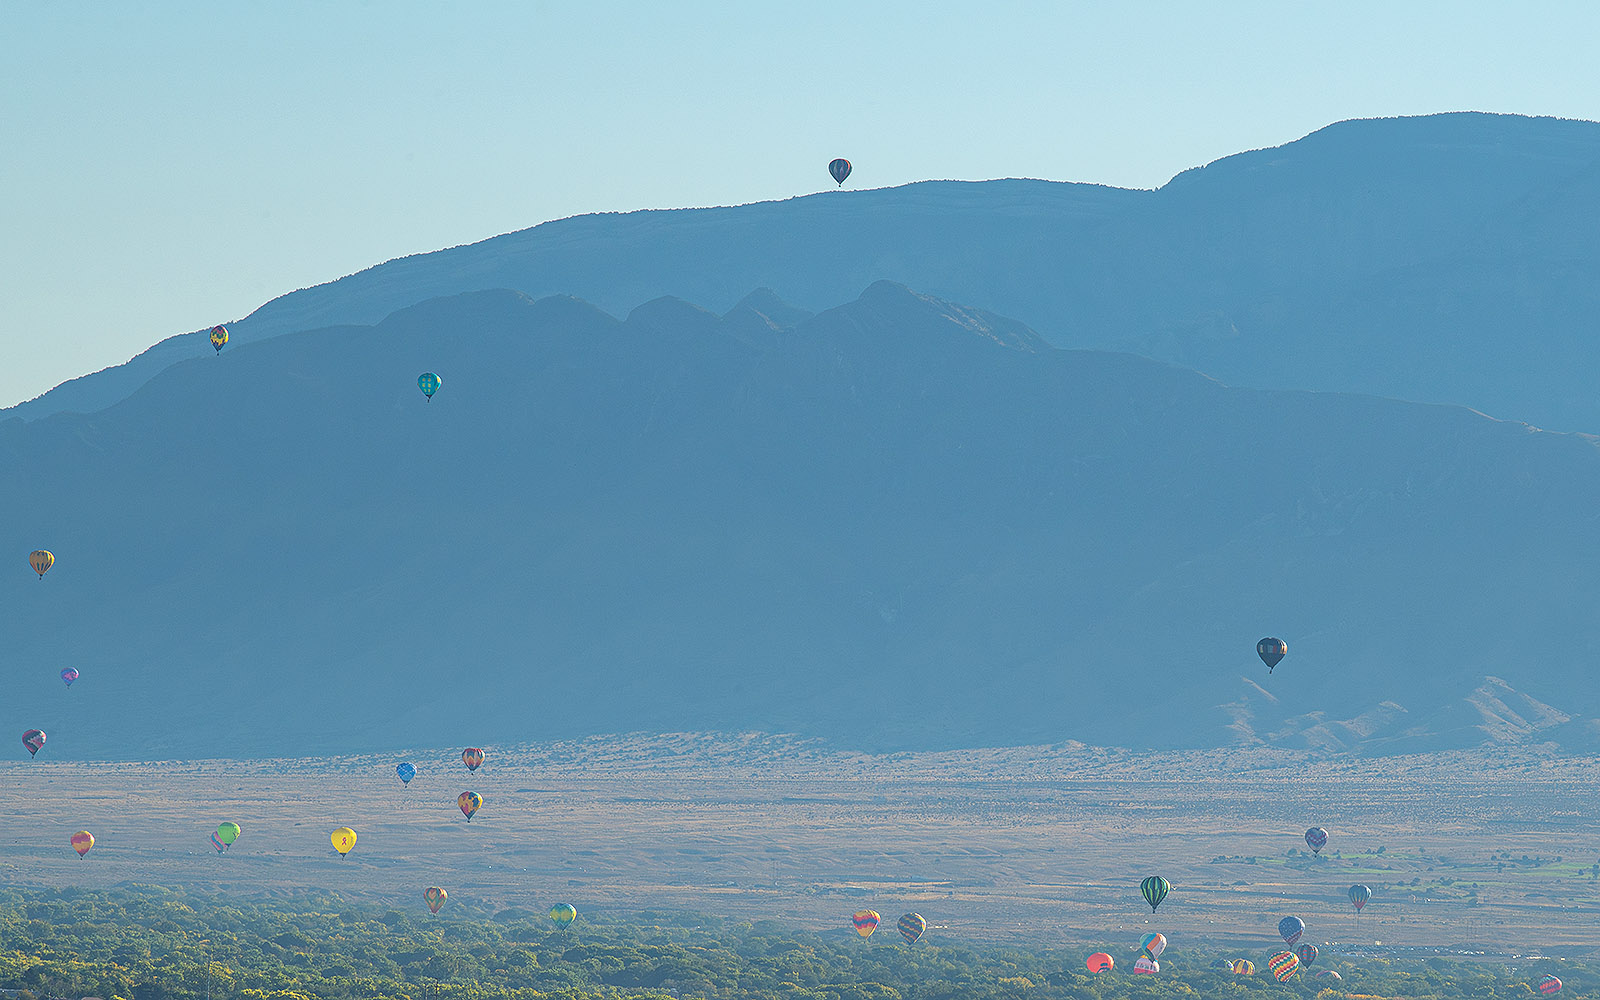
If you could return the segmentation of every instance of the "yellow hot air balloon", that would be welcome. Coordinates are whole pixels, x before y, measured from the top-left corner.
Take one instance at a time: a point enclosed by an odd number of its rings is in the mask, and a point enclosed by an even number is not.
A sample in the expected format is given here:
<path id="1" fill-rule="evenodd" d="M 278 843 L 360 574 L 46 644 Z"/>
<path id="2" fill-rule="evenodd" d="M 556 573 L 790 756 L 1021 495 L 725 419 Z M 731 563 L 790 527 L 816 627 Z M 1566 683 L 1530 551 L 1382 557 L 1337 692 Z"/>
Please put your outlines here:
<path id="1" fill-rule="evenodd" d="M 332 832 L 330 837 L 332 844 L 341 857 L 346 856 L 356 843 L 357 835 L 355 831 L 347 827 L 342 827 Z"/>
<path id="2" fill-rule="evenodd" d="M 37 550 L 30 553 L 29 563 L 32 568 L 41 578 L 53 565 L 55 558 L 52 553 L 46 550 Z"/>

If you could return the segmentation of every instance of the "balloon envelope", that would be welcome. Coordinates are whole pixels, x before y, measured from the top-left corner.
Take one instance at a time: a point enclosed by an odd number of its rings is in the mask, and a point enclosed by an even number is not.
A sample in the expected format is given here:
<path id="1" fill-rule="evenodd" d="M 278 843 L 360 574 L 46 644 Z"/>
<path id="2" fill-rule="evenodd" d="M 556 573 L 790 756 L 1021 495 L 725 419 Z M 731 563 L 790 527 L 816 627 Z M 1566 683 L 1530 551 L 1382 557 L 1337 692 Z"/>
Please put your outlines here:
<path id="1" fill-rule="evenodd" d="M 477 793 L 468 791 L 461 793 L 458 797 L 458 806 L 469 822 L 482 805 L 482 797 Z"/>
<path id="2" fill-rule="evenodd" d="M 69 839 L 70 844 L 80 857 L 84 857 L 92 847 L 95 841 L 93 836 L 87 831 L 80 831 L 73 834 Z"/>
<path id="3" fill-rule="evenodd" d="M 881 920 L 880 916 L 876 911 L 868 910 L 861 910 L 852 915 L 851 921 L 857 933 L 864 939 L 869 938 L 879 925 Z"/>
<path id="4" fill-rule="evenodd" d="M 29 554 L 29 565 L 41 578 L 53 565 L 55 558 L 52 553 L 46 550 L 37 550 Z"/>
<path id="5" fill-rule="evenodd" d="M 416 771 L 414 765 L 408 762 L 403 762 L 397 765 L 396 771 L 403 784 L 407 784 L 415 777 Z"/>
<path id="6" fill-rule="evenodd" d="M 218 853 L 224 852 L 227 846 L 220 840 L 215 832 L 210 835 L 210 839 Z"/>
<path id="7" fill-rule="evenodd" d="M 78 670 L 69 667 L 61 671 L 60 676 L 63 682 L 70 688 L 73 682 L 77 680 L 80 675 Z"/>
<path id="8" fill-rule="evenodd" d="M 921 915 L 914 913 L 906 913 L 900 918 L 897 924 L 901 936 L 910 944 L 914 944 L 923 934 L 926 928 L 926 921 Z"/>
<path id="9" fill-rule="evenodd" d="M 1348 898 L 1358 912 L 1365 906 L 1372 894 L 1372 890 L 1367 886 L 1358 884 L 1351 886 L 1348 892 Z"/>
<path id="10" fill-rule="evenodd" d="M 1327 831 L 1321 828 L 1315 827 L 1306 831 L 1304 837 L 1305 841 L 1315 854 L 1319 854 L 1321 849 L 1326 845 L 1328 838 Z"/>
<path id="11" fill-rule="evenodd" d="M 441 887 L 427 887 L 424 892 L 424 899 L 431 912 L 436 914 L 447 898 L 447 892 Z"/>
<path id="12" fill-rule="evenodd" d="M 330 839 L 334 847 L 341 857 L 346 856 L 356 843 L 357 835 L 353 829 L 346 827 L 342 827 L 331 832 Z"/>
<path id="13" fill-rule="evenodd" d="M 1253 975 L 1256 970 L 1252 961 L 1245 959 L 1233 961 L 1232 970 L 1236 975 Z"/>
<path id="14" fill-rule="evenodd" d="M 484 762 L 484 751 L 479 748 L 468 748 L 463 751 L 462 760 L 470 770 L 474 771 Z"/>
<path id="15" fill-rule="evenodd" d="M 1144 879 L 1141 884 L 1141 893 L 1154 912 L 1170 891 L 1170 883 L 1164 877 L 1152 876 Z"/>
<path id="16" fill-rule="evenodd" d="M 840 186 L 852 171 L 852 165 L 847 159 L 837 158 L 830 162 L 828 169 L 830 174 Z"/>
<path id="17" fill-rule="evenodd" d="M 231 822 L 224 822 L 217 828 L 215 836 L 225 845 L 230 845 L 234 843 L 243 831 L 238 824 Z"/>
<path id="18" fill-rule="evenodd" d="M 1289 916 L 1283 918 L 1278 925 L 1279 934 L 1287 944 L 1294 945 L 1300 938 L 1305 928 L 1305 924 L 1300 918 Z"/>
<path id="19" fill-rule="evenodd" d="M 1163 952 L 1167 944 L 1167 939 L 1161 933 L 1151 933 L 1146 935 L 1141 939 L 1140 948 L 1151 957 L 1156 959 Z"/>
<path id="20" fill-rule="evenodd" d="M 42 730 L 33 729 L 25 732 L 22 737 L 23 745 L 30 751 L 30 756 L 34 756 L 46 741 L 46 735 Z"/>
<path id="21" fill-rule="evenodd" d="M 1313 965 L 1320 952 L 1315 945 L 1308 943 L 1304 943 L 1294 950 L 1302 965 L 1309 966 Z"/>
<path id="22" fill-rule="evenodd" d="M 1091 973 L 1098 974 L 1106 972 L 1114 968 L 1114 960 L 1109 954 L 1101 952 L 1090 955 L 1086 961 L 1086 966 Z"/>
<path id="23" fill-rule="evenodd" d="M 1537 988 L 1540 994 L 1553 994 L 1561 991 L 1563 986 L 1562 981 L 1557 977 L 1553 975 L 1546 975 L 1540 981 Z"/>
<path id="24" fill-rule="evenodd" d="M 1268 968 L 1279 981 L 1286 981 L 1294 975 L 1298 968 L 1299 960 L 1292 952 L 1280 952 L 1268 960 Z"/>
<path id="25" fill-rule="evenodd" d="M 1320 979 L 1336 981 L 1342 980 L 1342 975 L 1335 970 L 1329 969 L 1322 969 L 1313 974 L 1313 979 Z"/>
<path id="26" fill-rule="evenodd" d="M 571 924 L 576 918 L 578 914 L 576 908 L 570 904 L 558 904 L 550 910 L 550 917 L 557 926 L 563 928 Z"/>
<path id="27" fill-rule="evenodd" d="M 224 326 L 219 325 L 212 328 L 210 335 L 210 341 L 215 350 L 219 353 L 228 341 L 228 332 Z"/>
<path id="28" fill-rule="evenodd" d="M 1159 970 L 1159 963 L 1147 955 L 1141 955 L 1135 962 L 1133 970 L 1136 974 L 1156 974 Z"/>
<path id="29" fill-rule="evenodd" d="M 418 377 L 418 387 L 429 400 L 440 388 L 442 381 L 436 373 L 426 372 Z"/>
<path id="30" fill-rule="evenodd" d="M 1284 657 L 1287 653 L 1287 645 L 1283 640 L 1273 637 L 1266 637 L 1259 641 L 1257 647 L 1258 655 L 1269 667 L 1269 673 Z"/>

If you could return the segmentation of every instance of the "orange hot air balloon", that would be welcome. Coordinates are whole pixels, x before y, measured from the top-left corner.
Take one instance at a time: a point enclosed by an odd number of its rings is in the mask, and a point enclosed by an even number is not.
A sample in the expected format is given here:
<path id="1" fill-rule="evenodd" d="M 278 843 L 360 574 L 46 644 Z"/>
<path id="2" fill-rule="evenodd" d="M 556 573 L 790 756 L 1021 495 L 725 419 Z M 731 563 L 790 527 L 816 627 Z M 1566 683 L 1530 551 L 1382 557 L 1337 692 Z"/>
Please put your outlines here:
<path id="1" fill-rule="evenodd" d="M 484 751 L 479 748 L 468 748 L 463 751 L 462 758 L 469 770 L 474 771 L 484 762 Z"/>
<path id="2" fill-rule="evenodd" d="M 71 846 L 81 858 L 85 857 L 94 844 L 94 837 L 87 831 L 80 831 L 73 834 L 69 839 Z"/>
<path id="3" fill-rule="evenodd" d="M 424 896 L 425 902 L 432 913 L 436 914 L 449 896 L 444 889 L 439 887 L 430 887 L 425 889 Z"/>
<path id="4" fill-rule="evenodd" d="M 458 796 L 458 806 L 469 822 L 482 805 L 483 799 L 477 792 L 465 791 Z"/>
<path id="5" fill-rule="evenodd" d="M 52 553 L 46 550 L 34 550 L 29 557 L 29 563 L 32 569 L 39 575 L 40 579 L 53 565 L 55 558 Z"/>
<path id="6" fill-rule="evenodd" d="M 1090 955 L 1086 961 L 1086 966 L 1091 973 L 1099 974 L 1109 971 L 1114 968 L 1114 959 L 1109 954 L 1101 952 Z"/>

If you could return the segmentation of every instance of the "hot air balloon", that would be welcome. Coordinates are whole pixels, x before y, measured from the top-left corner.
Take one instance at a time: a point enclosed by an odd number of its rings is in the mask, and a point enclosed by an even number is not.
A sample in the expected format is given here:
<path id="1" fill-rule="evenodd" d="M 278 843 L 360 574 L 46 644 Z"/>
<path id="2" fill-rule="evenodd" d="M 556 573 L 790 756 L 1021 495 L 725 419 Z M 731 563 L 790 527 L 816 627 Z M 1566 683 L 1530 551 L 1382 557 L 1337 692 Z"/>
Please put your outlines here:
<path id="1" fill-rule="evenodd" d="M 551 908 L 550 917 L 558 928 L 564 928 L 573 923 L 578 914 L 576 908 L 570 904 L 562 903 Z"/>
<path id="2" fill-rule="evenodd" d="M 1164 877 L 1152 876 L 1144 879 L 1141 883 L 1141 892 L 1145 900 L 1151 905 L 1153 914 L 1170 891 L 1170 883 Z"/>
<path id="3" fill-rule="evenodd" d="M 29 554 L 29 565 L 41 578 L 52 567 L 55 559 L 52 553 L 46 550 L 36 550 Z"/>
<path id="4" fill-rule="evenodd" d="M 881 920 L 880 915 L 874 910 L 861 910 L 852 915 L 851 921 L 857 933 L 864 939 L 868 939 L 877 928 Z"/>
<path id="5" fill-rule="evenodd" d="M 1315 854 L 1320 854 L 1320 850 L 1326 845 L 1328 838 L 1327 831 L 1319 827 L 1314 827 L 1306 831 L 1304 837 L 1305 841 Z"/>
<path id="6" fill-rule="evenodd" d="M 1299 960 L 1292 952 L 1279 952 L 1268 961 L 1268 968 L 1279 981 L 1286 981 L 1294 975 L 1298 968 Z"/>
<path id="7" fill-rule="evenodd" d="M 424 892 L 424 899 L 431 912 L 436 914 L 447 899 L 447 892 L 441 887 L 427 887 Z"/>
<path id="8" fill-rule="evenodd" d="M 223 844 L 215 832 L 209 838 L 219 854 L 225 851 L 227 845 Z"/>
<path id="9" fill-rule="evenodd" d="M 73 682 L 79 678 L 80 674 L 78 670 L 69 667 L 60 671 L 60 679 L 70 688 Z"/>
<path id="10" fill-rule="evenodd" d="M 472 817 L 481 807 L 483 800 L 477 792 L 465 791 L 458 796 L 458 806 L 470 823 Z"/>
<path id="11" fill-rule="evenodd" d="M 414 778 L 416 774 L 415 766 L 409 762 L 403 762 L 397 765 L 396 771 L 403 784 L 408 785 L 410 780 Z"/>
<path id="12" fill-rule="evenodd" d="M 1278 929 L 1280 935 L 1286 943 L 1292 946 L 1298 942 L 1304 931 L 1305 925 L 1301 919 L 1293 916 L 1286 916 L 1279 922 Z"/>
<path id="13" fill-rule="evenodd" d="M 1225 958 L 1218 958 L 1211 965 L 1212 969 L 1223 971 L 1231 971 L 1233 967 L 1233 961 Z"/>
<path id="14" fill-rule="evenodd" d="M 1159 970 L 1159 963 L 1147 955 L 1141 955 L 1136 961 L 1132 970 L 1137 974 L 1156 974 Z"/>
<path id="15" fill-rule="evenodd" d="M 210 332 L 210 341 L 215 350 L 218 354 L 227 343 L 229 338 L 228 332 L 224 326 L 219 325 L 212 328 Z"/>
<path id="16" fill-rule="evenodd" d="M 1253 975 L 1255 971 L 1254 963 L 1249 960 L 1245 959 L 1240 959 L 1232 962 L 1232 970 L 1235 975 Z"/>
<path id="17" fill-rule="evenodd" d="M 484 757 L 484 750 L 477 748 L 468 748 L 462 752 L 462 759 L 470 771 L 474 771 L 483 763 Z"/>
<path id="18" fill-rule="evenodd" d="M 94 844 L 94 837 L 87 831 L 80 831 L 74 834 L 68 839 L 71 845 L 81 858 L 85 857 Z"/>
<path id="19" fill-rule="evenodd" d="M 1282 640 L 1271 636 L 1260 640 L 1257 645 L 1258 656 L 1269 666 L 1269 674 L 1287 653 L 1287 644 Z"/>
<path id="20" fill-rule="evenodd" d="M 829 173 L 841 187 L 853 169 L 848 159 L 838 158 L 831 161 L 828 167 Z"/>
<path id="21" fill-rule="evenodd" d="M 1313 974 L 1312 978 L 1325 980 L 1338 981 L 1342 980 L 1342 975 L 1335 970 L 1331 969 L 1324 969 L 1318 971 Z"/>
<path id="22" fill-rule="evenodd" d="M 1319 952 L 1315 945 L 1308 943 L 1304 943 L 1294 950 L 1301 964 L 1308 967 L 1314 964 Z"/>
<path id="23" fill-rule="evenodd" d="M 1114 959 L 1107 953 L 1099 952 L 1089 956 L 1086 961 L 1086 966 L 1091 973 L 1098 974 L 1107 972 L 1114 968 Z"/>
<path id="24" fill-rule="evenodd" d="M 1553 975 L 1546 975 L 1538 983 L 1537 989 L 1540 994 L 1553 994 L 1561 991 L 1563 987 L 1562 981 L 1557 977 Z"/>
<path id="25" fill-rule="evenodd" d="M 1348 891 L 1348 897 L 1358 914 L 1373 894 L 1368 886 L 1358 884 L 1350 887 Z"/>
<path id="26" fill-rule="evenodd" d="M 47 738 L 43 731 L 36 729 L 32 729 L 25 732 L 22 736 L 22 743 L 30 751 L 30 757 L 35 756 L 45 743 Z"/>
<path id="27" fill-rule="evenodd" d="M 357 835 L 353 829 L 346 827 L 342 827 L 332 832 L 330 838 L 334 847 L 341 857 L 346 856 L 356 843 Z"/>
<path id="28" fill-rule="evenodd" d="M 426 372 L 419 376 L 417 381 L 419 387 L 429 402 L 440 387 L 443 382 L 438 375 L 432 372 Z"/>
<path id="29" fill-rule="evenodd" d="M 921 915 L 914 913 L 906 913 L 900 918 L 897 924 L 900 934 L 908 944 L 915 944 L 926 930 L 926 921 Z"/>
<path id="30" fill-rule="evenodd" d="M 1167 945 L 1167 939 L 1161 933 L 1150 933 L 1141 938 L 1140 948 L 1152 958 L 1158 958 Z"/>
<path id="31" fill-rule="evenodd" d="M 215 835 L 225 846 L 233 844 L 243 831 L 238 824 L 231 822 L 223 822 L 216 830 Z"/>

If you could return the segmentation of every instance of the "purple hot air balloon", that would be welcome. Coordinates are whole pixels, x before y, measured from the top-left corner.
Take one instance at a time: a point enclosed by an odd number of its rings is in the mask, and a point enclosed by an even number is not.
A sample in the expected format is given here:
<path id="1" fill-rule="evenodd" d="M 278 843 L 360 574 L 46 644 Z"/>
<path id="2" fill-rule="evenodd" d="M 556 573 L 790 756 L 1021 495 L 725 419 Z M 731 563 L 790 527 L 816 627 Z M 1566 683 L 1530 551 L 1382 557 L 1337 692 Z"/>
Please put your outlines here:
<path id="1" fill-rule="evenodd" d="M 69 687 L 78 679 L 80 675 L 77 669 L 69 667 L 61 671 L 60 676 L 63 682 Z"/>

